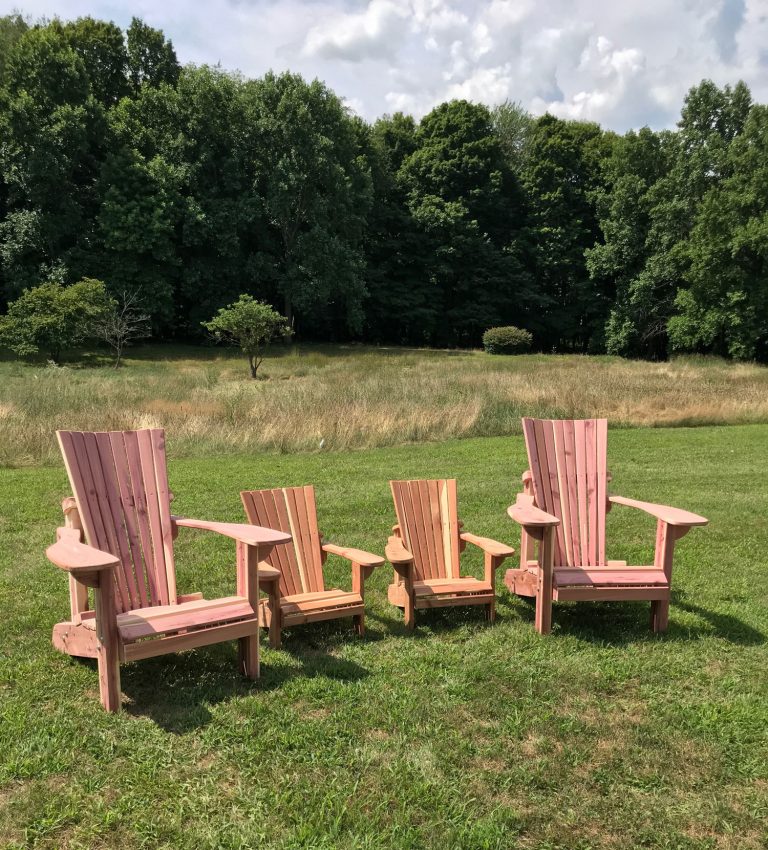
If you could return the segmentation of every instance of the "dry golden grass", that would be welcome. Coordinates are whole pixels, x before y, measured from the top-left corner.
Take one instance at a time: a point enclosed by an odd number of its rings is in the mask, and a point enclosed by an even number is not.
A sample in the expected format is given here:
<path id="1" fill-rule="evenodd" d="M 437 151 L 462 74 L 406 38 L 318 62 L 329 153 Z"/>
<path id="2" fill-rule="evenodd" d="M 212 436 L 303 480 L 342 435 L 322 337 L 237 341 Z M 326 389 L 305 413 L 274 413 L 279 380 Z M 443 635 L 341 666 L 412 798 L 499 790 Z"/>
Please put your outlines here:
<path id="1" fill-rule="evenodd" d="M 768 368 L 696 357 L 657 364 L 587 356 L 489 356 L 479 352 L 427 351 L 326 346 L 278 351 L 263 363 L 263 380 L 249 380 L 245 362 L 228 352 L 208 349 L 157 347 L 142 350 L 117 372 L 92 359 L 66 369 L 9 362 L 0 363 L 0 464 L 13 466 L 57 462 L 54 429 L 127 429 L 161 425 L 168 429 L 172 454 L 268 451 L 336 450 L 519 432 L 521 415 L 564 417 L 608 416 L 614 426 L 664 426 L 768 422 Z"/>

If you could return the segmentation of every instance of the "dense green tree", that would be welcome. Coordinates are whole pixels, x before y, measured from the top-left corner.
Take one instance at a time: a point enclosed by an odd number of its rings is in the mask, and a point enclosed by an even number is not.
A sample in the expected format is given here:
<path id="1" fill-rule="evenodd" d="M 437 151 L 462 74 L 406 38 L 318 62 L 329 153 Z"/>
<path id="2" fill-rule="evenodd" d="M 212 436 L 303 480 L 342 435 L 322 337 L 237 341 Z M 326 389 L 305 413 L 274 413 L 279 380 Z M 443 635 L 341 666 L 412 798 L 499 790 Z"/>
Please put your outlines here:
<path id="1" fill-rule="evenodd" d="M 6 315 L 0 317 L 0 344 L 25 358 L 43 352 L 55 363 L 59 363 L 63 352 L 76 346 L 93 336 L 95 323 L 111 305 L 103 282 L 91 279 L 85 279 L 66 287 L 54 280 L 26 290 L 10 304 Z"/>
<path id="2" fill-rule="evenodd" d="M 483 331 L 490 326 L 525 317 L 533 302 L 529 277 L 521 261 L 520 229 L 524 219 L 522 197 L 515 177 L 506 164 L 498 138 L 493 132 L 490 113 L 486 107 L 464 101 L 453 101 L 437 107 L 423 119 L 416 134 L 417 148 L 402 164 L 399 177 L 408 193 L 408 205 L 414 221 L 424 237 L 424 244 L 429 253 L 427 272 L 432 291 L 432 304 L 436 319 L 429 340 L 440 345 L 478 343 Z"/>
<path id="3" fill-rule="evenodd" d="M 536 121 L 530 132 L 522 175 L 530 209 L 530 237 L 535 248 L 534 265 L 537 288 L 547 308 L 533 329 L 544 348 L 584 350 L 599 347 L 604 323 L 610 304 L 606 293 L 590 279 L 586 266 L 585 251 L 593 246 L 599 232 L 594 199 L 602 180 L 601 161 L 609 155 L 612 142 L 596 124 L 565 121 L 547 114 Z"/>
<path id="4" fill-rule="evenodd" d="M 200 321 L 244 290 L 256 287 L 253 245 L 262 212 L 253 188 L 255 171 L 246 144 L 246 112 L 242 83 L 238 78 L 208 67 L 184 69 L 175 88 L 166 84 L 155 87 L 144 86 L 133 98 L 124 100 L 110 114 L 115 145 L 106 160 L 102 176 L 104 202 L 99 217 L 101 242 L 110 285 L 140 291 L 144 303 L 161 326 L 197 334 Z"/>
<path id="5" fill-rule="evenodd" d="M 101 176 L 103 198 L 97 221 L 97 235 L 101 255 L 94 259 L 102 269 L 112 291 L 136 291 L 152 317 L 155 328 L 166 331 L 174 326 L 180 261 L 177 248 L 177 233 L 183 207 L 182 187 L 184 179 L 183 169 L 157 154 L 147 156 L 125 144 L 108 155 Z M 112 118 L 116 123 L 122 114 L 119 110 Z"/>
<path id="6" fill-rule="evenodd" d="M 72 47 L 59 25 L 30 28 L 14 45 L 7 59 L 5 87 L 0 91 L 0 169 L 5 177 L 6 213 L 0 227 L 0 261 L 8 299 L 36 281 L 53 273 L 76 276 L 82 272 L 82 258 L 87 251 L 97 207 L 96 177 L 105 146 L 105 124 L 103 108 L 93 97 L 84 61 Z"/>
<path id="7" fill-rule="evenodd" d="M 429 257 L 422 234 L 414 219 L 408 204 L 408 192 L 400 171 L 402 164 L 416 149 L 416 124 L 412 117 L 397 113 L 378 120 L 372 128 L 360 127 L 362 149 L 371 169 L 373 200 L 365 236 L 366 282 L 369 295 L 365 305 L 365 337 L 374 341 L 418 345 L 428 344 L 439 321 L 439 305 L 428 273 Z"/>
<path id="8" fill-rule="evenodd" d="M 51 29 L 58 30 L 83 61 L 94 98 L 103 105 L 108 106 L 115 103 L 129 92 L 127 76 L 128 58 L 123 32 L 116 24 L 97 20 L 90 17 L 84 17 L 65 24 L 55 21 L 48 25 Z"/>
<path id="9" fill-rule="evenodd" d="M 4 84 L 5 78 L 5 70 L 8 58 L 11 54 L 13 48 L 16 43 L 29 28 L 27 20 L 20 13 L 16 12 L 8 15 L 0 16 L 0 87 Z"/>
<path id="10" fill-rule="evenodd" d="M 675 305 L 677 313 L 669 321 L 668 328 L 672 350 L 712 352 L 740 359 L 752 358 L 759 354 L 765 356 L 768 339 L 768 107 L 753 105 L 742 132 L 729 145 L 723 170 L 728 176 L 707 192 L 698 208 L 688 247 L 688 284 L 677 291 Z"/>
<path id="11" fill-rule="evenodd" d="M 659 358 L 667 356 L 668 323 L 674 313 L 678 289 L 684 285 L 690 266 L 689 240 L 702 197 L 729 175 L 728 147 L 741 131 L 748 114 L 751 100 L 747 87 L 742 83 L 720 89 L 710 81 L 704 81 L 687 94 L 677 132 L 663 138 L 663 157 L 670 163 L 665 173 L 649 188 L 647 196 L 650 223 L 646 240 L 646 258 L 641 270 L 617 289 L 615 304 L 607 327 L 608 350 L 617 354 Z"/>
<path id="12" fill-rule="evenodd" d="M 308 83 L 297 75 L 268 73 L 263 79 L 247 83 L 249 129 L 248 142 L 256 169 L 254 189 L 266 224 L 256 274 L 277 293 L 290 326 L 321 331 L 312 323 L 313 313 L 323 306 L 344 314 L 350 331 L 362 329 L 362 305 L 366 293 L 363 276 L 362 238 L 371 199 L 370 172 L 366 162 L 359 154 L 356 128 L 338 97 L 318 80 Z"/>
<path id="13" fill-rule="evenodd" d="M 303 336 L 329 340 L 357 336 L 380 343 L 476 345 L 489 325 L 515 325 L 533 330 L 536 345 L 547 350 L 588 350 L 657 358 L 677 350 L 711 351 L 734 357 L 767 357 L 764 225 L 765 118 L 743 83 L 721 89 L 706 79 L 688 93 L 676 131 L 612 134 L 593 124 L 533 117 L 511 100 L 492 109 L 460 100 L 440 105 L 418 123 L 399 113 L 370 124 L 352 116 L 329 88 L 287 73 L 250 81 L 215 68 L 180 66 L 170 40 L 136 18 L 127 30 L 90 17 L 31 24 L 17 14 L 0 17 L 0 308 L 42 279 L 66 284 L 84 277 L 105 279 L 111 293 L 133 292 L 150 315 L 155 333 L 199 336 L 201 321 L 243 293 L 279 306 Z"/>
<path id="14" fill-rule="evenodd" d="M 243 82 L 239 77 L 206 67 L 184 69 L 177 85 L 177 102 L 175 109 L 180 121 L 181 154 L 185 178 L 185 196 L 178 254 L 182 266 L 177 304 L 180 327 L 191 330 L 201 320 L 245 290 L 262 296 L 267 294 L 258 277 L 258 255 L 266 226 L 261 199 L 255 190 L 258 164 L 254 159 L 250 136 L 253 130 L 249 123 L 249 107 Z"/>
<path id="15" fill-rule="evenodd" d="M 524 109 L 520 103 L 507 100 L 493 108 L 491 113 L 494 132 L 498 138 L 505 158 L 510 168 L 517 174 L 521 173 L 524 165 L 527 148 L 535 122 L 532 116 Z"/>
<path id="16" fill-rule="evenodd" d="M 134 17 L 127 31 L 127 65 L 130 84 L 136 91 L 144 85 L 157 86 L 164 84 L 175 85 L 181 70 L 171 41 L 166 39 L 162 31 L 148 26 L 140 19 Z"/>
<path id="17" fill-rule="evenodd" d="M 586 251 L 587 268 L 593 282 L 608 281 L 610 289 L 606 294 L 612 305 L 606 332 L 609 351 L 631 352 L 639 340 L 635 339 L 634 323 L 629 320 L 634 292 L 633 283 L 644 269 L 648 257 L 647 244 L 651 223 L 649 190 L 666 174 L 670 166 L 668 135 L 655 133 L 646 127 L 637 132 L 631 131 L 616 140 L 609 155 L 603 163 L 604 184 L 598 187 L 593 196 L 602 239 Z"/>

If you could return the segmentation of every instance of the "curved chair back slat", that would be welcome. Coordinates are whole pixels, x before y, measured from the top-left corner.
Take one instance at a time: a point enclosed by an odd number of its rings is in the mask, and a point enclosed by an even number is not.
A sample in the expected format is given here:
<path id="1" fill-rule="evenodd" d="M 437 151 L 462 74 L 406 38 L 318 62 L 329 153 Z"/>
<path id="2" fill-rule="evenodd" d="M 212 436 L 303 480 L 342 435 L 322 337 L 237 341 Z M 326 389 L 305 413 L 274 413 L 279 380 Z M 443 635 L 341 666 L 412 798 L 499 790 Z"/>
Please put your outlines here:
<path id="1" fill-rule="evenodd" d="M 58 431 L 57 436 L 87 542 L 94 547 L 111 553 L 120 559 L 120 567 L 114 571 L 115 601 L 119 612 L 157 605 L 175 604 L 176 600 L 175 569 L 164 432 L 161 428 L 122 432 L 97 432 Z"/>
<path id="2" fill-rule="evenodd" d="M 605 565 L 605 531 L 607 496 L 607 419 L 571 420 L 544 420 L 523 418 L 523 427 L 532 480 L 534 501 L 537 507 L 561 519 L 556 533 L 554 565 L 580 567 Z"/>

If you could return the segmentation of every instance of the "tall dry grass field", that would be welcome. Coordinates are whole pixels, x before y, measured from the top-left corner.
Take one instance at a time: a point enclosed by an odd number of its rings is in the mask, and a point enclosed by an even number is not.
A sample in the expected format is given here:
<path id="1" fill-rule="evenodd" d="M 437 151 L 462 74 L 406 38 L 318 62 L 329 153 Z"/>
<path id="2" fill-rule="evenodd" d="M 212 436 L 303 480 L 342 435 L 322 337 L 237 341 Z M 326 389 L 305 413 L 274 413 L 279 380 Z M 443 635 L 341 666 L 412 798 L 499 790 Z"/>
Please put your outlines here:
<path id="1" fill-rule="evenodd" d="M 506 357 L 473 352 L 428 351 L 329 346 L 278 350 L 263 362 L 263 380 L 250 380 L 245 362 L 232 353 L 216 350 L 157 346 L 136 351 L 121 370 L 113 370 L 95 357 L 70 367 L 56 368 L 0 361 L 0 465 L 11 466 L 59 463 L 54 433 L 57 428 L 101 430 L 164 426 L 168 431 L 170 452 L 175 456 L 253 451 L 298 452 L 372 447 L 464 437 L 519 433 L 521 415 L 564 417 L 608 416 L 613 426 L 663 426 L 768 422 L 768 368 L 749 364 L 732 364 L 709 358 L 685 358 L 666 363 L 649 363 L 605 357 L 538 355 Z"/>

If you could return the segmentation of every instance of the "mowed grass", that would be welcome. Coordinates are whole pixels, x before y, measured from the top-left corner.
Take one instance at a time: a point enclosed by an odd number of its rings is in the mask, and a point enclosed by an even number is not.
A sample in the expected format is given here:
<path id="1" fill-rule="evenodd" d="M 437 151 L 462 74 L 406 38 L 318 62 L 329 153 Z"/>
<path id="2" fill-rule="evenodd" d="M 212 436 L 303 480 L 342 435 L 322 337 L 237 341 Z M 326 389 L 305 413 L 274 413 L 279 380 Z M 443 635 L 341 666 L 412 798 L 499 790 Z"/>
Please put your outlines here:
<path id="1" fill-rule="evenodd" d="M 280 651 L 263 650 L 263 677 L 254 684 L 236 675 L 233 643 L 123 667 L 124 713 L 113 717 L 100 710 L 95 667 L 57 654 L 50 645 L 50 627 L 68 611 L 66 576 L 45 561 L 44 551 L 60 518 L 58 502 L 67 489 L 62 467 L 0 470 L 3 501 L 0 513 L 0 846 L 12 848 L 435 848 L 563 848 L 669 848 L 693 850 L 764 848 L 768 837 L 768 426 L 612 430 L 608 446 L 613 492 L 680 505 L 710 517 L 710 527 L 694 530 L 678 544 L 669 632 L 657 637 L 648 630 L 648 604 L 556 605 L 553 635 L 540 638 L 532 628 L 533 607 L 501 590 L 498 623 L 489 627 L 479 610 L 461 609 L 419 613 L 416 634 L 405 635 L 400 614 L 385 601 L 390 569 L 378 569 L 368 585 L 368 636 L 358 640 L 347 620 L 294 629 Z M 523 441 L 517 436 L 329 454 L 285 455 L 257 453 L 170 461 L 170 477 L 179 513 L 222 520 L 240 519 L 240 488 L 316 483 L 321 525 L 328 539 L 381 552 L 394 517 L 386 484 L 389 477 L 457 476 L 461 515 L 468 530 L 517 544 L 519 535 L 505 513 L 525 466 Z M 234 590 L 233 550 L 214 536 L 183 530 L 177 546 L 179 589 L 224 595 Z M 646 564 L 653 555 L 654 522 L 619 506 L 608 515 L 608 555 Z M 332 558 L 326 570 L 330 586 L 350 587 L 348 567 Z M 480 575 L 480 559 L 467 550 L 468 571 Z"/>
<path id="2" fill-rule="evenodd" d="M 368 448 L 447 439 L 520 433 L 520 416 L 571 417 L 608 416 L 613 427 L 742 424 L 768 421 L 768 368 L 751 364 L 734 364 L 711 358 L 686 358 L 658 364 L 607 357 L 532 355 L 509 357 L 473 352 L 384 349 L 356 346 L 276 347 L 262 365 L 263 380 L 251 381 L 245 361 L 235 352 L 212 348 L 154 346 L 132 352 L 122 370 L 111 370 L 105 357 L 90 355 L 63 369 L 10 361 L 0 362 L 0 466 L 19 466 L 56 463 L 58 452 L 53 434 L 56 428 L 116 430 L 164 426 L 171 436 L 170 451 L 177 457 L 260 451 L 288 452 Z"/>

